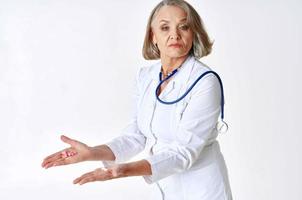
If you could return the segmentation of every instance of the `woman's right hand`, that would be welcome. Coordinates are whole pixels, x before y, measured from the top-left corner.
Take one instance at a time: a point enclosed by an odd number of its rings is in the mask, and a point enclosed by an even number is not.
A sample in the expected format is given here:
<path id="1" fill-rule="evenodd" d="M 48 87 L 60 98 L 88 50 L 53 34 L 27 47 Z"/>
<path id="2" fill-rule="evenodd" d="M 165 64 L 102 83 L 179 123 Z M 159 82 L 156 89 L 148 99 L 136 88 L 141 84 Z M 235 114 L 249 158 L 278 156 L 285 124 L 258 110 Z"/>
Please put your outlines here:
<path id="1" fill-rule="evenodd" d="M 90 147 L 85 144 L 75 140 L 62 135 L 61 138 L 62 141 L 70 145 L 70 147 L 62 150 L 53 154 L 48 156 L 43 160 L 42 165 L 45 169 L 56 166 L 71 164 L 89 160 L 91 155 L 91 147 Z"/>

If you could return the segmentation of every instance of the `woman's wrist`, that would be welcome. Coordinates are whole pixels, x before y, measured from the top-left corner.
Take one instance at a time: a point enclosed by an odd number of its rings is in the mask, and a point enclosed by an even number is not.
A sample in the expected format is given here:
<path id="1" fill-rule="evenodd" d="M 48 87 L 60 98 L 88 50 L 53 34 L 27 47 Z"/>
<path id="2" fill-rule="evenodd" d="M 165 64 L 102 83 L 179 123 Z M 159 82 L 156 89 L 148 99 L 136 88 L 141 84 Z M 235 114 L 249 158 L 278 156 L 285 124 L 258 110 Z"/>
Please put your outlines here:
<path id="1" fill-rule="evenodd" d="M 90 147 L 89 146 L 90 150 L 90 154 L 88 160 L 94 161 L 105 160 L 110 161 L 114 161 L 115 159 L 114 153 L 111 150 L 107 145 L 98 145 L 100 146 Z"/>
<path id="2" fill-rule="evenodd" d="M 135 176 L 139 176 L 150 175 L 152 174 L 151 167 L 151 166 L 148 161 L 144 160 L 139 160 L 141 161 L 137 161 L 128 163 L 119 164 L 117 168 L 116 167 L 117 173 L 115 174 L 119 176 L 118 178 L 122 177 Z"/>

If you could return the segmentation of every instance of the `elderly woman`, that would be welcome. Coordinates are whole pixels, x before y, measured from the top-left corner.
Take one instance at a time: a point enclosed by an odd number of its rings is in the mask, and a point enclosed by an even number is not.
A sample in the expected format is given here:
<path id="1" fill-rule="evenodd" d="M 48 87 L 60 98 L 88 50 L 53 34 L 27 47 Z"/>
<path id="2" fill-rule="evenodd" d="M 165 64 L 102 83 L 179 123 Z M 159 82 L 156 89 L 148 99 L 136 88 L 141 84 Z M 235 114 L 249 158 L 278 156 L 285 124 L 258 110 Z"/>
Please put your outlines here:
<path id="1" fill-rule="evenodd" d="M 206 32 L 200 17 L 193 7 L 183 0 L 163 0 L 153 10 L 148 21 L 143 51 L 144 58 L 149 60 L 160 59 L 158 63 L 149 67 L 141 67 L 137 75 L 135 92 L 133 96 L 135 104 L 130 122 L 123 130 L 121 135 L 108 143 L 94 147 L 90 147 L 85 144 L 65 136 L 61 136 L 62 140 L 71 146 L 45 158 L 41 166 L 45 168 L 91 160 L 98 160 L 103 161 L 104 167 L 85 174 L 74 180 L 74 184 L 83 184 L 94 181 L 103 181 L 118 178 L 133 176 L 142 176 L 146 182 L 155 186 L 153 199 L 178 200 L 231 200 L 232 196 L 228 178 L 228 172 L 216 138 L 218 134 L 216 126 L 221 109 L 221 89 L 217 77 L 212 74 L 205 75 L 184 98 L 172 104 L 165 104 L 164 102 L 177 99 L 186 92 L 199 76 L 211 69 L 197 59 L 210 54 L 212 45 Z M 124 162 L 145 149 L 150 155 L 142 160 L 126 163 Z"/>

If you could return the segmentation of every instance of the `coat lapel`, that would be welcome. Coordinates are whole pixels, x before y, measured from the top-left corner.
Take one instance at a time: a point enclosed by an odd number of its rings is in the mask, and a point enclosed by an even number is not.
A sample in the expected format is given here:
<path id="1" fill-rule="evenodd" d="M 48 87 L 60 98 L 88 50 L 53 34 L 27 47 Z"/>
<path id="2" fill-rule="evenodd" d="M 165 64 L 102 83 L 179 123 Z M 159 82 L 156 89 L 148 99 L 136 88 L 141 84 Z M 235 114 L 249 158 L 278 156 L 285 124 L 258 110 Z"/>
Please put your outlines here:
<path id="1" fill-rule="evenodd" d="M 143 93 L 141 100 L 139 115 L 139 119 L 142 131 L 146 134 L 151 136 L 152 134 L 150 124 L 152 119 L 156 101 L 157 101 L 155 92 L 156 88 L 160 82 L 159 79 L 159 75 L 161 68 L 161 64 L 160 62 L 148 68 L 148 72 L 144 78 L 144 82 Z M 188 87 L 188 81 L 195 62 L 195 58 L 193 56 L 189 56 L 185 61 L 182 66 L 179 70 L 171 79 L 159 96 L 160 99 L 164 101 L 173 101 L 179 98 L 185 92 Z M 176 106 L 176 114 L 181 112 L 183 105 L 185 105 L 185 101 L 183 99 L 172 106 Z"/>
<path id="2" fill-rule="evenodd" d="M 186 87 L 193 67 L 195 62 L 195 60 L 194 56 L 190 55 L 189 55 L 177 72 L 171 79 L 166 86 L 159 96 L 160 99 L 168 101 L 172 101 L 179 97 L 186 91 L 187 87 Z M 155 90 L 157 86 L 160 82 L 159 79 L 159 75 L 161 68 L 161 63 L 159 62 L 151 69 L 150 73 L 152 78 L 156 84 L 154 91 L 154 96 L 155 94 Z M 168 94 L 173 94 L 174 95 L 170 95 Z M 170 98 L 175 98 L 173 99 Z"/>

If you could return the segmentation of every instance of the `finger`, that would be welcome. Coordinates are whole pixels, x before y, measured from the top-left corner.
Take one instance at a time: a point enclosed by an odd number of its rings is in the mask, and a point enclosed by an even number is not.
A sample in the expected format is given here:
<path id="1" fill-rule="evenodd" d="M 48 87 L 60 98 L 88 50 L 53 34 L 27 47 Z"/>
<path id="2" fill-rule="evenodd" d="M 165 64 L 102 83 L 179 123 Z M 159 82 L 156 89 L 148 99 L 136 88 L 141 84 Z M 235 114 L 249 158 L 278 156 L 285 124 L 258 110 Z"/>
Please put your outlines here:
<path id="1" fill-rule="evenodd" d="M 55 165 L 52 161 L 52 163 L 48 163 L 43 167 L 46 169 L 56 166 Z"/>
<path id="2" fill-rule="evenodd" d="M 89 172 L 87 173 L 86 173 L 79 177 L 74 180 L 73 183 L 76 184 L 82 180 L 82 179 L 90 177 L 94 175 L 94 172 Z"/>
<path id="3" fill-rule="evenodd" d="M 83 179 L 79 182 L 79 185 L 82 185 L 89 182 L 93 182 L 96 181 L 96 177 L 92 176 L 88 177 L 87 177 Z"/>
<path id="4" fill-rule="evenodd" d="M 62 158 L 58 160 L 57 160 L 54 162 L 53 162 L 51 166 L 56 166 L 67 165 L 72 163 L 76 163 L 76 161 L 75 160 L 71 160 L 71 158 L 69 157 L 65 158 Z"/>
<path id="5" fill-rule="evenodd" d="M 45 167 L 45 169 L 49 169 L 48 168 L 59 166 L 68 164 L 63 160 L 59 160 L 61 161 L 51 162 L 53 163 L 48 163 Z"/>
<path id="6" fill-rule="evenodd" d="M 65 158 L 76 155 L 77 153 L 77 152 L 72 150 L 72 148 L 67 148 L 69 149 L 65 149 L 45 158 L 42 164 L 42 167 L 44 167 L 49 164 L 54 162 L 62 158 Z"/>
<path id="7" fill-rule="evenodd" d="M 76 157 L 77 158 L 73 157 L 79 154 L 71 149 L 69 150 L 68 150 L 61 152 L 61 156 L 59 156 L 55 158 L 51 159 L 43 165 L 45 169 L 55 166 L 65 165 L 69 164 L 76 163 L 80 160 Z"/>
<path id="8" fill-rule="evenodd" d="M 72 145 L 70 146 L 74 146 L 78 144 L 78 141 L 75 140 L 68 137 L 64 135 L 61 135 L 61 140 L 66 143 Z"/>
<path id="9" fill-rule="evenodd" d="M 48 162 L 43 165 L 43 168 L 47 169 L 53 166 L 54 166 L 55 161 L 51 161 L 53 162 Z"/>
<path id="10" fill-rule="evenodd" d="M 58 159 L 63 158 L 61 157 L 65 155 L 61 153 L 63 152 L 61 151 L 59 152 L 58 152 L 49 156 L 44 159 L 42 163 L 42 167 L 45 167 L 45 165 Z"/>
<path id="11" fill-rule="evenodd" d="M 49 159 L 57 155 L 58 154 L 59 154 L 63 151 L 59 151 L 50 155 L 45 158 L 44 157 L 44 161 Z"/>
<path id="12" fill-rule="evenodd" d="M 61 158 L 61 159 L 51 162 L 50 162 L 46 164 L 45 164 L 44 168 L 47 169 L 51 167 L 57 166 L 64 165 L 66 164 L 64 160 L 65 160 L 65 158 Z"/>
<path id="13" fill-rule="evenodd" d="M 67 165 L 72 163 L 76 163 L 75 161 L 71 161 L 71 159 L 67 157 L 68 158 L 62 158 L 55 161 L 47 164 L 45 167 L 46 169 L 52 167 L 56 166 Z"/>

